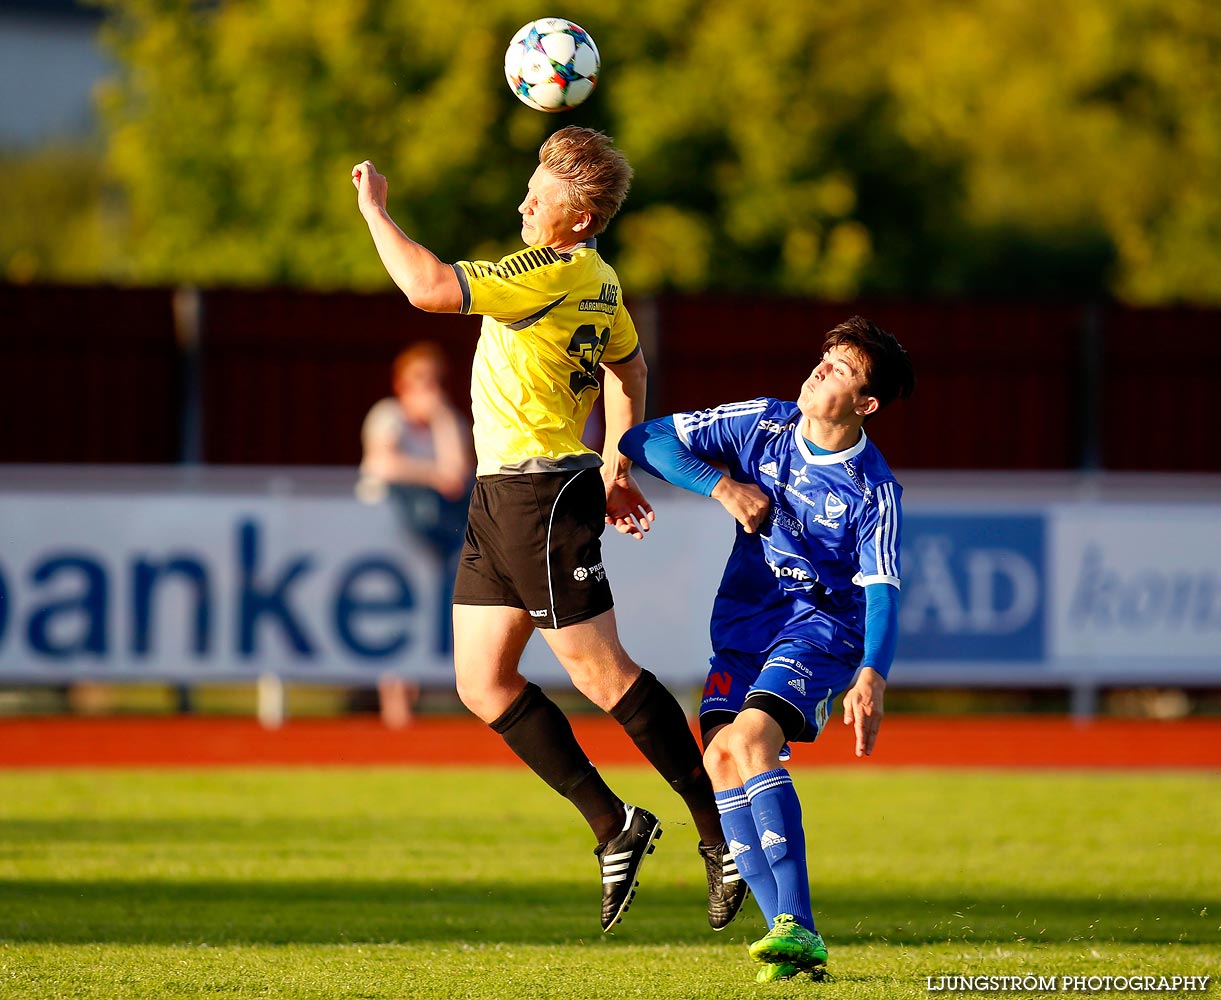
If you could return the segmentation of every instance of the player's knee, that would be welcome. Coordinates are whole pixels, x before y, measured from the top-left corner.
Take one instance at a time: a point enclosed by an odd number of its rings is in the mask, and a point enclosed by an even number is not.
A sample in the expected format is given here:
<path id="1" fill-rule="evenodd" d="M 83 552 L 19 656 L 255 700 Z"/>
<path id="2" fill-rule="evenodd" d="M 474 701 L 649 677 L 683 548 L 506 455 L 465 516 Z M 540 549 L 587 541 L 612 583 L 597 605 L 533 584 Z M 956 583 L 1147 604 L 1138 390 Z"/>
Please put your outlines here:
<path id="1" fill-rule="evenodd" d="M 563 663 L 575 688 L 599 709 L 609 712 L 616 706 L 640 673 L 640 668 L 627 658 L 607 657 L 579 657 Z"/>
<path id="2" fill-rule="evenodd" d="M 468 710 L 482 721 L 489 724 L 501 716 L 513 699 L 513 693 L 499 690 L 485 683 L 473 681 L 459 677 L 456 684 L 456 692 L 461 702 Z"/>
<path id="3" fill-rule="evenodd" d="M 703 758 L 704 766 L 715 788 L 732 788 L 740 784 L 739 774 L 734 761 L 723 740 L 714 739 L 704 751 Z"/>
<path id="4" fill-rule="evenodd" d="M 464 706 L 473 714 L 485 722 L 489 722 L 493 720 L 486 717 L 481 710 L 484 704 L 484 699 L 480 691 L 477 687 L 459 681 L 456 686 L 457 695 Z"/>
<path id="5" fill-rule="evenodd" d="M 724 738 L 725 749 L 732 761 L 732 766 L 745 778 L 771 770 L 778 767 L 777 750 L 772 748 L 769 740 L 762 738 L 757 731 L 736 723 L 725 731 Z"/>
<path id="6" fill-rule="evenodd" d="M 744 773 L 751 774 L 750 767 L 751 760 L 755 753 L 754 735 L 743 726 L 736 722 L 724 731 L 722 741 L 727 755 L 738 769 Z"/>

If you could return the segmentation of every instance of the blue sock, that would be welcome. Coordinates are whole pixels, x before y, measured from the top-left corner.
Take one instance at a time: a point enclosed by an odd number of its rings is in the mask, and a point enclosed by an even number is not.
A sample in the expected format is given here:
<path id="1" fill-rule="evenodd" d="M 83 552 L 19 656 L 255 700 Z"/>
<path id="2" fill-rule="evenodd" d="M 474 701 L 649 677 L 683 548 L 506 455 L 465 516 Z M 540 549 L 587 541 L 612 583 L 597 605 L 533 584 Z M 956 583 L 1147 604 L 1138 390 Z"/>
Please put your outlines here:
<path id="1" fill-rule="evenodd" d="M 801 817 L 801 806 L 790 776 L 786 769 L 775 769 L 748 779 L 744 786 L 763 853 L 769 863 L 777 891 L 776 912 L 791 914 L 799 924 L 815 931 L 809 888 L 805 838 Z"/>
<path id="2" fill-rule="evenodd" d="M 731 852 L 734 856 L 739 872 L 746 881 L 770 928 L 776 915 L 777 887 L 770 866 L 763 855 L 751 808 L 743 787 L 715 792 L 722 829 Z"/>

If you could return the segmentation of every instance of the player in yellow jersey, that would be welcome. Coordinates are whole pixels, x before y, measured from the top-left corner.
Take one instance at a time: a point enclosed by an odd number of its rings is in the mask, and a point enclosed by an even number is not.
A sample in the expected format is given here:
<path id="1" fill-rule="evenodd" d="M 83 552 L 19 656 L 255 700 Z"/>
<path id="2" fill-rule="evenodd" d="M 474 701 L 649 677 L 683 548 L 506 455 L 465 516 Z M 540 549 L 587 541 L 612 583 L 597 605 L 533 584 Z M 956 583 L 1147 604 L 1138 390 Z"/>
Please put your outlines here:
<path id="1" fill-rule="evenodd" d="M 471 377 L 477 476 L 454 596 L 454 657 L 458 692 L 465 705 L 492 728 L 525 763 L 580 811 L 595 835 L 603 885 L 601 920 L 603 931 L 617 923 L 633 898 L 639 868 L 662 831 L 656 816 L 615 796 L 590 762 L 560 709 L 519 671 L 520 654 L 537 627 L 579 691 L 621 723 L 647 759 L 684 799 L 700 835 L 709 888 L 709 923 L 719 931 L 735 917 L 748 892 L 726 847 L 710 782 L 682 708 L 655 676 L 632 661 L 620 642 L 599 542 L 606 523 L 639 539 L 648 531 L 654 515 L 617 446 L 624 431 L 643 420 L 647 369 L 617 275 L 598 253 L 595 241 L 625 199 L 633 173 L 626 159 L 601 132 L 567 126 L 545 141 L 519 211 L 524 249 L 499 260 L 446 263 L 403 233 L 386 212 L 387 179 L 367 160 L 352 168 L 359 204 L 385 268 L 414 306 L 427 311 L 483 315 L 482 329 Z M 601 457 L 581 443 L 583 426 L 600 391 L 604 397 L 606 432 Z"/>

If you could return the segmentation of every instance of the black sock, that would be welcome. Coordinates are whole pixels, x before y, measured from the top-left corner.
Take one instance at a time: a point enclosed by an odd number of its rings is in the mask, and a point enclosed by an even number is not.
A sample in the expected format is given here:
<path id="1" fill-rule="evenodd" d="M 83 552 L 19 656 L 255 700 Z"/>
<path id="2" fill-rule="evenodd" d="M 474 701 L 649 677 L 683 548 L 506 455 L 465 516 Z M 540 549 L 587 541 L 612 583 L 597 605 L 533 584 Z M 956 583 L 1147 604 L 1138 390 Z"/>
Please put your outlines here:
<path id="1" fill-rule="evenodd" d="M 649 670 L 642 670 L 641 674 L 609 713 L 632 739 L 645 757 L 682 797 L 691 814 L 703 843 L 716 844 L 724 839 L 711 783 L 702 763 L 702 756 L 689 727 L 685 713 L 674 697 Z"/>
<path id="2" fill-rule="evenodd" d="M 490 724 L 515 754 L 551 787 L 574 804 L 590 826 L 600 845 L 621 831 L 625 816 L 622 800 L 613 794 L 581 748 L 566 717 L 535 683 L 528 682 L 525 688 L 504 713 Z"/>

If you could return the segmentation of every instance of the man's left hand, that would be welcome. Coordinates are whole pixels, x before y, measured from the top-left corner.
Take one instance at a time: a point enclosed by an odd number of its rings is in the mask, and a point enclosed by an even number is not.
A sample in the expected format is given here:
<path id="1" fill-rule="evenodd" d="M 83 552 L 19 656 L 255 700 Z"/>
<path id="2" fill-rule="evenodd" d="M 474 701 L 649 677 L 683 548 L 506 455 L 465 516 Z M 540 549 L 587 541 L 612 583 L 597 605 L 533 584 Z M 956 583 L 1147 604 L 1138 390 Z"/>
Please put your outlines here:
<path id="1" fill-rule="evenodd" d="M 650 528 L 655 516 L 653 509 L 629 473 L 618 477 L 606 483 L 606 523 L 612 526 L 621 534 L 629 534 L 638 539 L 643 539 L 644 535 Z"/>
<path id="2" fill-rule="evenodd" d="M 886 685 L 885 679 L 871 667 L 863 667 L 853 687 L 844 695 L 844 725 L 855 725 L 856 745 L 856 757 L 871 755 L 883 717 L 883 696 Z"/>

